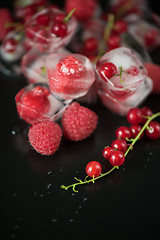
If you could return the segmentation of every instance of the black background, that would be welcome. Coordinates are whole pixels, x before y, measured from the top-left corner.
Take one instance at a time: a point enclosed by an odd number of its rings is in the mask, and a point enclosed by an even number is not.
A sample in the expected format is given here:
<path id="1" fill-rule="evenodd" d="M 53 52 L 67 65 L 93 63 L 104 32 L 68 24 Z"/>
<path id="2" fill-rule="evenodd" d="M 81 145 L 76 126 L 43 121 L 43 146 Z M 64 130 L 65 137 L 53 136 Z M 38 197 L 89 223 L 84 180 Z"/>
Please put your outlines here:
<path id="1" fill-rule="evenodd" d="M 103 160 L 102 153 L 104 146 L 109 145 L 114 138 L 115 130 L 121 125 L 127 125 L 126 118 L 115 115 L 108 110 L 99 102 L 95 105 L 90 107 L 98 114 L 99 118 L 98 126 L 94 134 L 89 138 L 81 142 L 74 143 L 67 141 L 63 138 L 58 151 L 52 156 L 48 157 L 42 156 L 34 151 L 29 145 L 27 137 L 28 127 L 17 115 L 14 98 L 16 94 L 27 83 L 23 77 L 6 77 L 1 74 L 0 77 L 1 84 L 0 105 L 1 114 L 0 147 L 1 152 L 0 165 L 0 205 L 1 229 L 0 233 L 1 239 L 29 239 L 42 240 L 75 238 L 98 238 L 115 239 L 119 237 L 127 239 L 143 236 L 143 239 L 159 239 L 160 199 L 159 188 L 160 190 L 160 140 L 154 141 L 144 138 L 136 144 L 133 151 L 128 154 L 124 165 L 120 168 L 105 178 L 100 180 L 94 184 L 83 185 L 78 188 L 79 193 L 75 193 L 71 190 L 65 191 L 59 187 L 63 184 L 68 185 L 74 181 L 73 176 L 83 179 L 85 176 L 85 165 L 92 160 L 100 160 L 104 167 L 108 168 L 107 163 Z M 160 111 L 160 95 L 150 95 L 143 105 L 146 105 L 152 108 L 154 112 Z M 154 61 L 157 61 L 160 51 L 157 50 L 153 53 L 154 57 Z M 6 2 L 2 5 L 11 6 L 11 2 Z M 17 134 L 13 135 L 14 130 Z"/>

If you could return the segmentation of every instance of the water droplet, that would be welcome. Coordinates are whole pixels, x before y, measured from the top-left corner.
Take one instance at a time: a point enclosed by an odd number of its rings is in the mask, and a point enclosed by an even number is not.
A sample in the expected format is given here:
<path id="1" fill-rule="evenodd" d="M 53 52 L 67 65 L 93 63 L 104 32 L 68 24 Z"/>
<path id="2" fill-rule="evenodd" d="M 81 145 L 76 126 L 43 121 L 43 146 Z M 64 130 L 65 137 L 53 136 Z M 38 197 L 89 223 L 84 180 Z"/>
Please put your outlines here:
<path id="1" fill-rule="evenodd" d="M 47 173 L 48 175 L 52 174 L 52 171 L 48 171 Z"/>
<path id="2" fill-rule="evenodd" d="M 16 193 L 13 193 L 13 197 L 16 197 L 17 196 Z"/>
<path id="3" fill-rule="evenodd" d="M 149 155 L 152 155 L 153 153 L 154 152 L 150 152 Z"/>
<path id="4" fill-rule="evenodd" d="M 56 223 L 58 220 L 59 219 L 53 218 L 51 220 L 52 223 Z"/>
<path id="5" fill-rule="evenodd" d="M 86 197 L 82 200 L 85 202 L 89 199 Z"/>
<path id="6" fill-rule="evenodd" d="M 47 186 L 47 190 L 48 188 L 49 190 L 52 185 L 50 182 Z"/>
<path id="7" fill-rule="evenodd" d="M 72 223 L 74 222 L 74 219 L 69 219 L 69 222 Z"/>

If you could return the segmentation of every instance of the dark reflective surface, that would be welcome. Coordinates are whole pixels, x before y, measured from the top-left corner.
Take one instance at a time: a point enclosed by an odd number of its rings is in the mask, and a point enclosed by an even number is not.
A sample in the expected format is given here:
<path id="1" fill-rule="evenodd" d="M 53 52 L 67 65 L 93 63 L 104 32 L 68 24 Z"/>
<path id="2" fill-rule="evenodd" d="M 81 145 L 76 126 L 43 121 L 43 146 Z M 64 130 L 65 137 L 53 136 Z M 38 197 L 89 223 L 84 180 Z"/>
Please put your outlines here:
<path id="1" fill-rule="evenodd" d="M 127 125 L 126 119 L 113 114 L 99 103 L 91 108 L 99 115 L 99 121 L 98 126 L 94 134 L 89 138 L 82 142 L 74 143 L 67 141 L 63 138 L 58 151 L 52 156 L 48 157 L 42 156 L 34 151 L 30 146 L 27 139 L 28 127 L 24 122 L 20 120 L 17 114 L 14 98 L 16 93 L 26 84 L 25 80 L 22 76 L 13 78 L 0 75 L 1 88 L 0 101 L 1 116 L 0 147 L 1 151 L 0 166 L 0 206 L 1 228 L 1 239 L 5 240 L 12 239 L 33 239 L 37 240 L 66 239 L 69 237 L 75 239 L 82 237 L 89 238 L 94 237 L 98 238 L 115 239 L 119 237 L 126 239 L 130 239 L 141 236 L 145 239 L 159 239 L 160 197 L 159 191 L 160 187 L 160 140 L 156 141 L 152 141 L 145 138 L 135 144 L 134 150 L 128 154 L 125 164 L 117 171 L 115 171 L 107 177 L 98 181 L 94 184 L 89 184 L 78 188 L 79 192 L 78 195 L 71 190 L 65 191 L 59 187 L 63 184 L 68 185 L 74 181 L 73 176 L 83 179 L 85 176 L 85 167 L 86 163 L 92 160 L 102 161 L 104 170 L 109 168 L 103 159 L 101 154 L 104 146 L 109 145 L 114 138 L 115 129 L 122 125 Z M 160 95 L 151 95 L 143 104 L 152 108 L 154 112 L 160 111 Z"/>

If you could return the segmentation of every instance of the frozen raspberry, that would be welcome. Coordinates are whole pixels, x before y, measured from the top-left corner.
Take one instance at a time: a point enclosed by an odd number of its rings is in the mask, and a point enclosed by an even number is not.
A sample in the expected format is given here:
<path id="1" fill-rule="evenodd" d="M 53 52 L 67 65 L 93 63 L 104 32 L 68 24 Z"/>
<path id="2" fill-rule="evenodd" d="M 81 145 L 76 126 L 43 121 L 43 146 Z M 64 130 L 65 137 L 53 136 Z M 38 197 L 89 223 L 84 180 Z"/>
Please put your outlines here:
<path id="1" fill-rule="evenodd" d="M 148 72 L 149 77 L 152 79 L 153 84 L 153 88 L 152 93 L 155 94 L 159 94 L 160 92 L 160 66 L 156 64 L 152 63 L 148 63 L 144 64 Z"/>
<path id="2" fill-rule="evenodd" d="M 0 41 L 3 41 L 4 38 L 8 32 L 9 32 L 10 28 L 5 26 L 8 22 L 9 23 L 13 22 L 13 20 L 12 16 L 10 12 L 7 8 L 0 8 Z"/>
<path id="3" fill-rule="evenodd" d="M 93 83 L 95 79 L 94 71 L 92 66 L 88 58 L 80 54 L 64 54 L 52 54 L 48 57 L 47 62 L 47 70 L 49 81 L 49 87 L 51 92 L 55 95 L 63 99 L 71 99 L 79 97 L 85 95 Z"/>
<path id="4" fill-rule="evenodd" d="M 39 153 L 43 155 L 52 155 L 58 148 L 59 147 L 62 135 L 62 131 L 59 125 L 56 123 L 52 121 L 48 120 L 43 120 L 45 121 L 41 121 L 34 124 L 29 128 L 29 134 L 28 132 L 29 141 L 33 148 Z"/>
<path id="5" fill-rule="evenodd" d="M 81 21 L 81 20 L 83 21 L 90 18 L 94 15 L 95 10 L 97 6 L 97 4 L 96 0 L 86 0 L 88 1 L 84 0 L 66 0 L 65 3 L 65 9 L 68 14 L 72 9 L 74 9 L 75 7 L 76 10 L 74 14 L 74 15 L 77 19 Z"/>
<path id="6" fill-rule="evenodd" d="M 17 110 L 20 117 L 21 118 L 27 122 L 27 123 L 32 124 L 44 118 L 44 116 L 49 110 L 50 104 L 48 98 L 49 91 L 45 88 L 37 86 L 33 90 L 27 91 L 24 88 L 20 90 L 17 94 L 15 98 L 16 102 Z"/>
<path id="7" fill-rule="evenodd" d="M 62 125 L 64 136 L 68 139 L 72 141 L 80 141 L 87 138 L 88 137 L 93 133 L 97 126 L 98 117 L 95 112 L 94 112 L 87 108 L 82 106 L 78 103 L 77 102 L 73 102 L 65 111 L 62 117 Z"/>

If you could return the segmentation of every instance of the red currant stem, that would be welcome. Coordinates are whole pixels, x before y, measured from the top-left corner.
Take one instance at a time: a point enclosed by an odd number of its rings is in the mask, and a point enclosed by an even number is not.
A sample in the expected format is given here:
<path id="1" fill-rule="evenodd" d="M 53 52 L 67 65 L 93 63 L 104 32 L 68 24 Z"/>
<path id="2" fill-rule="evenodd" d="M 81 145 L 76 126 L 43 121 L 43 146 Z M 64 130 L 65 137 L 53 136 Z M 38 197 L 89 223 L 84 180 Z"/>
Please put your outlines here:
<path id="1" fill-rule="evenodd" d="M 76 8 L 73 8 L 69 13 L 63 20 L 64 23 L 67 23 L 70 18 L 76 10 Z"/>
<path id="2" fill-rule="evenodd" d="M 87 181 L 87 176 L 84 181 L 81 180 L 76 178 L 76 177 L 73 178 L 79 182 L 77 182 L 67 186 L 63 185 L 61 185 L 61 188 L 65 190 L 69 190 L 67 189 L 72 188 L 74 192 L 78 192 L 79 191 L 75 189 L 76 186 L 81 185 L 88 183 L 95 183 L 95 181 L 105 176 L 110 174 L 110 173 L 116 169 L 120 168 L 117 166 L 112 167 L 109 171 L 108 171 L 102 174 L 102 173 L 97 177 L 96 178 L 94 177 L 88 180 Z"/>
<path id="3" fill-rule="evenodd" d="M 120 6 L 116 14 L 116 18 L 121 18 L 126 12 L 132 8 L 135 3 L 135 0 L 129 0 L 124 4 L 123 4 L 121 8 Z"/>
<path id="4" fill-rule="evenodd" d="M 138 141 L 141 135 L 148 126 L 150 122 L 154 119 L 158 117 L 160 117 L 160 112 L 157 113 L 152 115 L 153 116 L 148 117 L 148 119 L 144 125 L 141 130 L 138 134 L 132 141 L 132 143 L 127 150 L 124 155 L 126 158 L 126 154 L 127 155 L 129 151 L 133 149 L 133 145 L 137 142 L 137 139 Z"/>
<path id="5" fill-rule="evenodd" d="M 22 29 L 20 30 L 24 29 L 24 25 L 18 22 L 8 22 L 5 24 L 5 28 L 14 27 L 17 29 L 15 30 L 19 29 L 17 30 Z"/>
<path id="6" fill-rule="evenodd" d="M 100 43 L 99 46 L 99 48 L 97 56 L 94 61 L 96 63 L 101 56 L 105 53 L 106 46 L 106 42 L 107 42 L 110 36 L 111 30 L 113 29 L 114 25 L 114 16 L 113 14 L 109 14 L 108 18 L 108 22 L 105 28 L 103 38 Z"/>
<path id="7" fill-rule="evenodd" d="M 75 186 L 82 185 L 88 183 L 95 183 L 95 181 L 110 174 L 110 173 L 116 169 L 119 169 L 119 166 L 115 166 L 113 167 L 108 171 L 102 174 L 102 172 L 98 177 L 94 178 L 94 177 L 88 180 L 87 181 L 88 176 L 86 177 L 84 181 L 82 181 L 82 180 L 75 177 L 73 178 L 78 181 L 77 182 L 67 186 L 63 185 L 61 185 L 61 188 L 65 190 L 69 190 L 67 189 L 72 188 L 74 192 L 78 192 L 78 190 L 74 189 L 77 187 Z M 126 158 L 126 156 L 130 150 L 133 150 L 133 146 L 139 139 L 142 133 L 148 126 L 150 122 L 154 119 L 158 117 L 160 117 L 160 112 L 157 113 L 152 115 L 153 116 L 148 117 L 148 119 L 146 123 L 144 125 L 141 130 L 138 134 L 133 140 L 132 138 L 132 142 L 128 148 L 124 155 Z"/>

